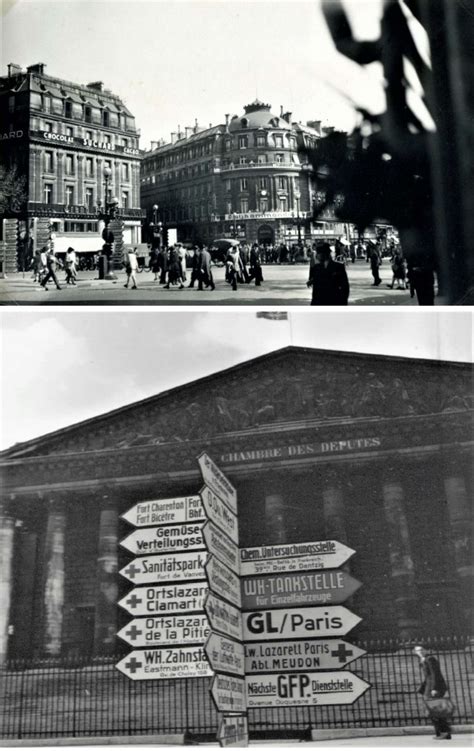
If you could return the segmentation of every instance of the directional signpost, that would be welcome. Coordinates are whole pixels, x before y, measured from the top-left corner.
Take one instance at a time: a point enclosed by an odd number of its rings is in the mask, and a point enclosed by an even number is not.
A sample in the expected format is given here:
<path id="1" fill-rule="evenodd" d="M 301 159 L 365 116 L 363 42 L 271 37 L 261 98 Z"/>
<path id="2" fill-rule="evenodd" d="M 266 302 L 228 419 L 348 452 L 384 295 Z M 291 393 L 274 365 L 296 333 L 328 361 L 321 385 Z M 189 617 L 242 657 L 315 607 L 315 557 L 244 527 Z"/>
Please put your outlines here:
<path id="1" fill-rule="evenodd" d="M 200 494 L 205 511 L 206 517 L 218 527 L 238 546 L 238 533 L 237 518 L 236 514 L 229 510 L 225 502 L 208 487 L 204 486 L 200 492 Z"/>
<path id="2" fill-rule="evenodd" d="M 136 587 L 120 600 L 118 604 L 134 616 L 146 615 L 167 614 L 197 612 L 203 612 L 204 606 L 204 600 L 208 592 L 207 582 L 197 582 L 190 584 L 184 584 L 156 585 L 145 587 Z"/>
<path id="3" fill-rule="evenodd" d="M 273 674 L 246 677 L 247 699 L 248 707 L 302 706 L 352 704 L 358 699 L 370 688 L 370 684 L 347 670 L 328 672 L 309 672 Z"/>
<path id="4" fill-rule="evenodd" d="M 210 632 L 208 618 L 202 614 L 193 615 L 148 617 L 144 618 L 135 618 L 118 632 L 118 636 L 133 647 L 145 647 L 166 646 L 179 644 L 183 645 L 201 643 L 206 640 Z"/>
<path id="5" fill-rule="evenodd" d="M 267 640 L 311 637 L 342 636 L 346 634 L 360 622 L 361 618 L 342 606 L 329 606 L 325 608 L 316 607 L 310 608 L 281 609 L 249 612 L 243 614 L 243 632 L 244 642 L 257 641 L 266 638 Z"/>
<path id="6" fill-rule="evenodd" d="M 248 746 L 248 724 L 246 715 L 227 715 L 221 714 L 220 717 L 217 738 L 221 747 L 236 746 Z"/>
<path id="7" fill-rule="evenodd" d="M 135 650 L 118 662 L 116 668 L 133 680 L 149 680 L 192 677 L 212 676 L 212 671 L 207 661 L 202 647 L 188 647 L 167 648 L 144 650 Z"/>
<path id="8" fill-rule="evenodd" d="M 280 608 L 301 605 L 314 605 L 337 604 L 342 603 L 360 587 L 361 583 L 344 571 L 333 570 L 298 573 L 274 574 L 263 576 L 246 577 L 241 580 L 242 594 L 242 609 L 247 610 L 261 608 Z"/>
<path id="9" fill-rule="evenodd" d="M 212 522 L 208 522 L 204 525 L 203 532 L 203 537 L 208 551 L 221 561 L 227 565 L 234 573 L 239 574 L 239 550 L 235 544 L 217 527 Z"/>
<path id="10" fill-rule="evenodd" d="M 246 712 L 246 687 L 244 678 L 216 673 L 212 682 L 211 695 L 219 712 Z"/>
<path id="11" fill-rule="evenodd" d="M 202 535 L 203 522 L 184 524 L 170 526 L 150 527 L 134 530 L 130 535 L 120 542 L 120 545 L 135 555 L 148 555 L 152 553 L 171 553 L 186 550 L 205 550 L 205 544 Z"/>
<path id="12" fill-rule="evenodd" d="M 205 567 L 210 591 L 227 600 L 238 608 L 241 608 L 241 601 L 240 580 L 238 576 L 231 571 L 226 565 L 222 563 L 214 555 L 210 555 Z"/>
<path id="13" fill-rule="evenodd" d="M 199 456 L 198 461 L 204 483 L 222 500 L 235 515 L 237 515 L 237 491 L 227 478 L 207 454 L 204 453 Z"/>
<path id="14" fill-rule="evenodd" d="M 299 543 L 279 545 L 274 545 L 240 549 L 240 576 L 252 575 L 315 570 L 341 567 L 356 552 L 343 544 L 333 540 L 327 540 L 305 543 Z"/>
<path id="15" fill-rule="evenodd" d="M 135 558 L 120 570 L 120 574 L 136 585 L 159 582 L 164 583 L 191 580 L 204 579 L 205 575 L 204 567 L 207 559 L 207 550 L 184 553 L 176 553 L 165 555 L 142 556 Z"/>
<path id="16" fill-rule="evenodd" d="M 189 521 L 196 521 L 205 519 L 204 510 L 202 504 L 200 495 L 161 499 L 137 503 L 120 517 L 133 526 L 138 527 L 143 527 L 162 524 L 182 523 Z"/>
<path id="17" fill-rule="evenodd" d="M 204 648 L 206 655 L 213 670 L 230 673 L 237 675 L 244 676 L 245 672 L 244 658 L 244 647 L 241 643 L 215 632 L 211 632 Z"/>
<path id="18" fill-rule="evenodd" d="M 339 639 L 312 639 L 306 640 L 269 642 L 265 641 L 245 644 L 245 671 L 246 675 L 258 673 L 307 670 L 324 670 L 344 668 L 346 665 L 365 654 L 365 650 Z"/>

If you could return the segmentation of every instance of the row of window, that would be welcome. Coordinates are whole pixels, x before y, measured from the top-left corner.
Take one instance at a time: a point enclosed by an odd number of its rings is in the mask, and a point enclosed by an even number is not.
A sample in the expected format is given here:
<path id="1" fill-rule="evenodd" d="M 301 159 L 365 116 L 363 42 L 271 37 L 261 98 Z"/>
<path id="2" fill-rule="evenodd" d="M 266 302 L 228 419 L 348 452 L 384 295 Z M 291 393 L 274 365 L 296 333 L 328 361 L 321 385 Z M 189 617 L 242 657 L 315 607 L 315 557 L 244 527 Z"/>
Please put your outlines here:
<path id="1" fill-rule="evenodd" d="M 95 141 L 108 146 L 120 146 L 124 148 L 135 147 L 137 143 L 135 139 L 119 136 L 116 134 L 103 133 L 99 131 L 94 131 L 82 128 L 76 128 L 58 123 L 54 123 L 33 118 L 32 123 L 33 130 L 38 130 L 50 133 L 55 133 L 69 137 L 76 137 L 85 139 L 89 141 Z"/>
<path id="2" fill-rule="evenodd" d="M 158 172 L 160 173 L 142 177 L 141 182 L 145 184 L 150 183 L 154 184 L 166 182 L 170 180 L 186 179 L 203 174 L 209 173 L 211 163 L 207 162 L 191 167 L 186 167 L 180 170 L 172 170 L 168 172 Z M 239 157 L 238 165 L 232 161 L 224 161 L 222 165 L 222 169 L 234 169 L 239 166 L 252 167 L 256 165 L 263 165 L 272 166 L 288 163 L 283 152 L 271 155 L 271 159 L 267 154 L 257 155 L 257 161 L 249 160 L 244 156 Z M 290 154 L 290 163 L 296 165 L 300 164 L 297 154 Z M 148 162 L 144 162 L 143 169 L 148 172 L 152 169 L 152 164 Z"/>
<path id="3" fill-rule="evenodd" d="M 83 205 L 85 205 L 88 211 L 94 211 L 96 204 L 96 192 L 95 188 L 87 186 L 83 192 Z M 45 182 L 43 186 L 43 203 L 48 205 L 55 203 L 55 193 L 57 185 Z M 76 205 L 77 195 L 75 186 L 67 184 L 64 185 L 64 202 L 66 206 L 72 205 Z M 123 208 L 130 208 L 130 194 L 128 190 L 122 190 L 121 195 L 121 201 L 119 205 Z"/>
<path id="4" fill-rule="evenodd" d="M 67 98 L 64 99 L 46 94 L 41 94 L 32 92 L 30 96 L 30 104 L 33 109 L 40 109 L 44 112 L 53 114 L 70 119 L 82 120 L 88 123 L 100 125 L 104 127 L 119 128 L 126 130 L 135 131 L 135 118 L 129 115 L 109 109 L 107 105 L 101 107 L 90 104 L 78 102 Z M 15 102 L 9 102 L 11 112 L 15 106 Z"/>
<path id="5" fill-rule="evenodd" d="M 260 213 L 265 213 L 269 211 L 278 211 L 283 212 L 294 211 L 296 210 L 289 208 L 287 197 L 280 197 L 271 207 L 267 198 L 260 198 L 251 210 L 249 207 L 249 202 L 247 198 L 241 198 L 236 204 L 231 201 L 226 202 L 226 214 L 231 215 L 235 213 L 245 214 L 255 210 Z M 170 221 L 207 219 L 209 220 L 216 211 L 216 207 L 208 202 L 187 206 L 182 206 L 168 207 L 166 211 L 166 220 Z"/>
<path id="6" fill-rule="evenodd" d="M 49 173 L 55 172 L 56 153 L 53 151 L 44 151 L 44 172 Z M 71 176 L 76 174 L 76 164 L 77 154 L 66 154 L 64 164 L 65 174 Z M 94 177 L 96 173 L 96 167 L 94 157 L 85 157 L 85 177 Z M 130 164 L 124 161 L 120 166 L 121 179 L 126 182 L 130 181 Z M 103 165 L 112 169 L 112 161 L 106 160 Z"/>
<path id="7" fill-rule="evenodd" d="M 279 190 L 288 190 L 289 184 L 289 178 L 285 176 L 278 176 L 276 179 L 276 188 Z M 267 176 L 261 176 L 255 181 L 256 187 L 260 189 L 267 189 L 269 182 Z M 249 190 L 249 184 L 254 183 L 245 177 L 238 179 L 239 191 L 245 191 Z M 232 188 L 236 181 L 229 178 L 225 179 L 225 187 L 227 192 L 231 192 Z"/>
<path id="8" fill-rule="evenodd" d="M 289 148 L 296 149 L 296 137 L 292 135 L 272 133 L 267 134 L 261 133 L 257 133 L 252 136 L 246 134 L 238 136 L 238 149 L 246 149 L 250 147 L 250 145 L 260 148 L 270 147 L 283 149 L 286 144 Z M 231 138 L 227 138 L 225 142 L 225 147 L 226 151 L 230 151 L 232 149 L 233 141 Z"/>

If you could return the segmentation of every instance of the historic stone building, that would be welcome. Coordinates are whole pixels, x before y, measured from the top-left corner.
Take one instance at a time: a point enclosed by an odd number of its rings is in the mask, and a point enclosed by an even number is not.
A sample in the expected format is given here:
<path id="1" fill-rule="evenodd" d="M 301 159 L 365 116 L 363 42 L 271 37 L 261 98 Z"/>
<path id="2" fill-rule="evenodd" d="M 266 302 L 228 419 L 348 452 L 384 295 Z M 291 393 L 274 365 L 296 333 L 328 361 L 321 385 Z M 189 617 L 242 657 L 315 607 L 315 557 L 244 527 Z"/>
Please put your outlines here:
<path id="1" fill-rule="evenodd" d="M 115 604 L 131 587 L 117 572 L 130 559 L 117 544 L 131 529 L 119 516 L 138 501 L 197 493 L 202 485 L 196 458 L 204 449 L 220 466 L 238 490 L 240 541 L 241 546 L 337 539 L 357 551 L 348 564 L 352 574 L 363 583 L 347 604 L 364 620 L 350 636 L 405 636 L 440 635 L 466 631 L 472 622 L 471 498 L 472 494 L 472 367 L 463 364 L 288 347 L 109 413 L 15 446 L 1 453 L 2 481 L 0 533 L 1 653 L 8 656 L 102 654 L 127 649 L 114 635 L 129 619 Z"/>
<path id="2" fill-rule="evenodd" d="M 82 85 L 46 75 L 44 63 L 28 66 L 25 72 L 16 64 L 8 65 L 8 74 L 0 79 L 0 163 L 7 168 L 16 167 L 18 175 L 26 178 L 26 203 L 11 208 L 2 218 L 2 233 L 6 246 L 4 262 L 7 270 L 12 271 L 25 266 L 35 250 L 53 242 L 56 252 L 63 253 L 71 244 L 79 254 L 100 252 L 103 242 L 101 238 L 103 223 L 99 221 L 98 208 L 114 198 L 118 206 L 117 217 L 110 226 L 116 237 L 118 253 L 123 242 L 141 242 L 141 218 L 139 186 L 141 153 L 135 119 L 122 100 L 98 82 Z"/>
<path id="3" fill-rule="evenodd" d="M 350 230 L 328 210 L 316 224 L 311 221 L 313 205 L 318 198 L 312 179 L 311 167 L 298 151 L 303 147 L 313 147 L 325 132 L 318 121 L 303 124 L 292 121 L 292 113 L 281 110 L 280 116 L 273 114 L 270 105 L 257 100 L 245 106 L 243 115 L 226 115 L 224 123 L 206 128 L 195 125 L 171 134 L 171 143 L 153 142 L 151 151 L 145 153 L 142 165 L 141 189 L 142 201 L 149 221 L 161 221 L 164 227 L 176 227 L 181 241 L 203 240 L 208 242 L 220 237 L 235 237 L 244 242 L 281 243 L 294 243 L 324 238 L 330 240 L 346 235 Z"/>

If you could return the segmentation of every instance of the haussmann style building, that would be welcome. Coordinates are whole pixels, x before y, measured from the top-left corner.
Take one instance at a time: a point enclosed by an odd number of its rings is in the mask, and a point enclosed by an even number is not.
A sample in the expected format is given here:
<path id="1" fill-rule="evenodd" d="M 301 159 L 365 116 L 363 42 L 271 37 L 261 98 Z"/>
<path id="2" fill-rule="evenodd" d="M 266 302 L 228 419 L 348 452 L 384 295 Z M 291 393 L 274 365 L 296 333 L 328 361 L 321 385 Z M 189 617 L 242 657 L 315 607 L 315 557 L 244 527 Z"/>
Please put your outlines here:
<path id="1" fill-rule="evenodd" d="M 403 637 L 467 633 L 472 621 L 471 499 L 472 495 L 472 370 L 466 364 L 287 347 L 158 395 L 12 447 L 1 453 L 2 479 L 0 534 L 1 575 L 0 642 L 2 657 L 106 655 L 128 650 L 115 634 L 130 619 L 116 602 L 130 591 L 130 583 L 117 573 L 131 558 L 118 544 L 132 530 L 119 516 L 140 501 L 197 494 L 202 484 L 197 459 L 204 450 L 214 459 L 237 489 L 240 542 L 241 547 L 335 539 L 357 551 L 348 564 L 351 574 L 364 584 L 352 595 L 350 607 L 363 619 L 350 636 Z"/>

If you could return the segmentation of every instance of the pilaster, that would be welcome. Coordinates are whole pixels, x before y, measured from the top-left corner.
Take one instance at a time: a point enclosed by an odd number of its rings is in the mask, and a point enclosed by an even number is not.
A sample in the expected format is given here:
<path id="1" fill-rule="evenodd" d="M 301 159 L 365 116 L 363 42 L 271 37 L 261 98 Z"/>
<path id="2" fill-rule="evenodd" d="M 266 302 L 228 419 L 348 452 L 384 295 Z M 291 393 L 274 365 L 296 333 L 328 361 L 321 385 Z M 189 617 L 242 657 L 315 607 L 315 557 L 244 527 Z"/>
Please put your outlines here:
<path id="1" fill-rule="evenodd" d="M 13 569 L 12 571 L 13 557 L 14 535 L 15 520 L 11 504 L 5 500 L 0 500 L 0 666 L 6 660 L 8 649 L 8 639 L 11 604 Z"/>
<path id="2" fill-rule="evenodd" d="M 42 651 L 48 655 L 53 656 L 59 655 L 61 651 L 64 596 L 64 577 L 65 571 L 64 566 L 65 544 L 66 514 L 64 504 L 59 500 L 53 499 L 49 504 L 44 551 L 45 561 L 45 571 L 43 589 L 43 640 Z"/>
<path id="3" fill-rule="evenodd" d="M 117 610 L 118 588 L 117 576 L 118 566 L 118 512 L 115 503 L 110 499 L 105 498 L 100 512 L 97 566 L 97 590 L 95 610 L 94 653 L 99 655 L 110 654 L 114 652 L 117 628 Z"/>

